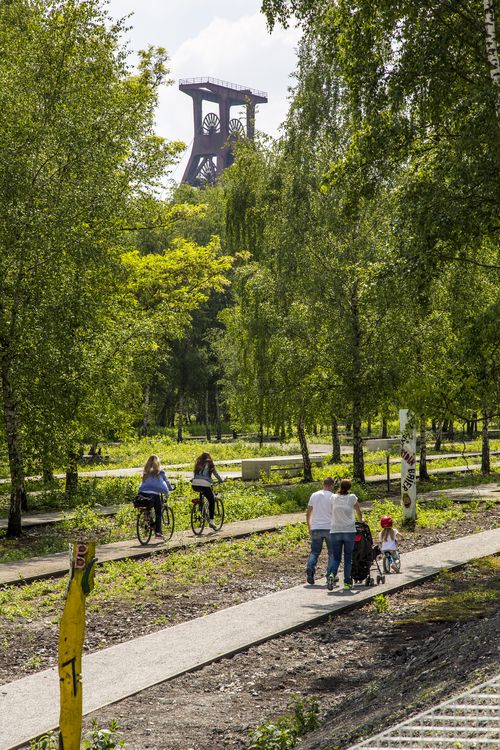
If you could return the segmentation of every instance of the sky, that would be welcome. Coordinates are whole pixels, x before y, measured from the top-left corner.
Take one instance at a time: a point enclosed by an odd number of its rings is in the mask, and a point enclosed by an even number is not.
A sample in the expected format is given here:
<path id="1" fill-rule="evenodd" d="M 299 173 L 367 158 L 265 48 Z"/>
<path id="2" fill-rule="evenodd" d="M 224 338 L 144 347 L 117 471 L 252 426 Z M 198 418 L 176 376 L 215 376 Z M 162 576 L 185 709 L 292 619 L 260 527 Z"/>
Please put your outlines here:
<path id="1" fill-rule="evenodd" d="M 173 85 L 162 89 L 157 114 L 157 133 L 171 140 L 180 140 L 189 145 L 193 138 L 192 99 L 178 90 L 178 79 L 208 76 L 240 84 L 268 92 L 269 103 L 259 106 L 256 123 L 258 129 L 273 136 L 278 134 L 280 125 L 286 116 L 288 89 L 294 83 L 290 76 L 294 72 L 299 34 L 297 29 L 276 29 L 270 34 L 260 10 L 261 0 L 108 0 L 109 13 L 116 19 L 132 14 L 127 24 L 132 27 L 128 34 L 129 45 L 132 52 L 150 45 L 166 47 L 169 54 Z M 189 153 L 189 148 L 172 176 L 179 181 Z"/>

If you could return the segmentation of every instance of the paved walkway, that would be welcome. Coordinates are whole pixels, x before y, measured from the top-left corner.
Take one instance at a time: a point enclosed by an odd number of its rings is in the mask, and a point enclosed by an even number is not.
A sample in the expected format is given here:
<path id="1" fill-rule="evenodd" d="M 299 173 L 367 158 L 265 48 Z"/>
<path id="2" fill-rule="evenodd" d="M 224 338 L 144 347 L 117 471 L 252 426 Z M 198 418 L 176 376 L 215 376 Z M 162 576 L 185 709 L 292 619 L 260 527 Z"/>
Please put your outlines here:
<path id="1" fill-rule="evenodd" d="M 102 478 L 111 477 L 126 478 L 142 474 L 143 467 L 137 467 L 110 469 L 100 469 L 78 472 L 80 478 Z M 480 452 L 454 453 L 427 455 L 427 461 L 446 459 L 470 458 L 482 456 Z M 190 461 L 180 464 L 166 465 L 164 467 L 168 474 L 192 477 L 192 471 L 182 471 L 191 467 Z M 311 452 L 327 454 L 331 453 L 331 446 L 320 444 L 310 446 Z M 221 467 L 241 465 L 241 458 L 236 459 L 218 460 L 217 465 Z M 341 451 L 342 455 L 352 454 L 352 447 L 342 446 Z M 35 475 L 26 478 L 27 481 L 41 481 L 41 475 Z M 391 465 L 399 464 L 401 459 L 397 457 L 389 460 Z M 64 473 L 54 475 L 55 479 L 63 480 L 67 477 Z M 0 478 L 0 484 L 10 484 L 10 478 Z M 500 455 L 500 450 L 494 450 L 490 452 L 491 456 Z M 235 472 L 236 476 L 231 478 L 241 478 L 241 471 Z M 302 458 L 297 453 L 289 458 Z M 385 460 L 379 460 L 371 463 L 381 463 L 385 464 Z M 261 458 L 257 456 L 249 456 L 245 458 Z M 224 471 L 226 475 L 234 473 Z M 420 461 L 417 455 L 417 464 Z M 272 458 L 277 456 L 270 456 L 266 458 Z"/>
<path id="2" fill-rule="evenodd" d="M 357 586 L 349 593 L 337 589 L 328 594 L 323 581 L 317 586 L 302 585 L 281 591 L 235 606 L 84 656 L 83 660 L 84 714 L 89 713 L 133 694 L 269 639 L 318 621 L 338 612 L 368 602 L 375 594 L 393 592 L 431 577 L 444 568 L 454 568 L 470 561 L 500 551 L 500 530 L 493 530 L 439 544 L 402 555 L 402 574 L 387 576 L 387 583 L 371 588 Z M 57 726 L 59 693 L 57 670 L 49 669 L 0 687 L 0 750 L 9 750 Z"/>
<path id="3" fill-rule="evenodd" d="M 374 750 L 395 750 L 399 748 L 409 750 L 434 750 L 438 747 L 442 750 L 455 750 L 460 747 L 466 750 L 493 750 L 500 747 L 500 673 L 496 677 L 480 684 L 471 689 L 409 719 L 373 737 L 354 746 L 350 750 L 360 750 L 367 748 Z"/>
<path id="4" fill-rule="evenodd" d="M 164 549 L 173 550 L 226 538 L 239 538 L 251 534 L 277 530 L 286 526 L 304 521 L 304 513 L 297 513 L 269 516 L 226 524 L 221 531 L 217 533 L 210 531 L 200 538 L 193 536 L 191 530 L 175 533 L 168 544 L 157 544 L 153 542 L 146 546 L 142 546 L 134 539 L 98 546 L 99 563 L 133 557 L 138 558 L 150 556 Z M 0 585 L 25 583 L 38 579 L 64 575 L 67 571 L 67 552 L 62 552 L 49 555 L 5 563 L 0 563 Z M 491 483 L 471 487 L 457 488 L 429 492 L 418 496 L 419 502 L 440 497 L 445 494 L 459 502 L 465 502 L 473 498 L 480 499 L 500 499 L 500 484 Z M 99 510 L 103 515 L 111 515 L 122 506 L 109 506 Z M 55 513 L 53 519 L 44 523 L 60 521 L 63 514 Z M 363 510 L 369 510 L 371 503 L 365 501 L 362 505 Z M 38 514 L 45 517 L 51 514 Z"/>
<path id="5" fill-rule="evenodd" d="M 252 534 L 278 530 L 288 525 L 304 522 L 305 516 L 304 511 L 299 513 L 268 516 L 225 524 L 220 532 L 215 532 L 209 529 L 200 537 L 194 536 L 191 530 L 176 532 L 169 542 L 152 542 L 145 547 L 135 539 L 97 546 L 96 553 L 98 564 L 129 558 L 143 558 L 162 551 L 171 551 L 225 539 L 237 539 Z M 68 552 L 62 552 L 51 555 L 36 557 L 24 560 L 0 564 L 0 585 L 24 583 L 43 578 L 65 575 L 68 569 Z"/>

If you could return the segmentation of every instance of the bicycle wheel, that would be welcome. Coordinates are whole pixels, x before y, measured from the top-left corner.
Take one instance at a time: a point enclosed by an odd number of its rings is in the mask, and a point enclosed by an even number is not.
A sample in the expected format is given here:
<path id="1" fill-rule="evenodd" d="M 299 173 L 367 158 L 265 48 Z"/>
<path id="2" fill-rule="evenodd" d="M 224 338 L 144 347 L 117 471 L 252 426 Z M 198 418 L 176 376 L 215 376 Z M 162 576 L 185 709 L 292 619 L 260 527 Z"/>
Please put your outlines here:
<path id="1" fill-rule="evenodd" d="M 192 504 L 191 513 L 191 527 L 194 534 L 198 536 L 202 534 L 205 524 L 204 499 Z"/>
<path id="2" fill-rule="evenodd" d="M 143 545 L 147 545 L 151 538 L 153 529 L 152 524 L 151 511 L 147 508 L 142 508 L 138 514 L 136 528 L 138 541 Z"/>
<path id="3" fill-rule="evenodd" d="M 216 497 L 214 512 L 214 518 L 213 520 L 217 530 L 221 529 L 224 521 L 225 511 L 223 501 L 219 498 Z"/>
<path id="4" fill-rule="evenodd" d="M 162 532 L 164 536 L 166 541 L 170 540 L 174 532 L 174 527 L 175 523 L 174 518 L 174 514 L 172 509 L 169 505 L 164 505 L 162 509 Z"/>
<path id="5" fill-rule="evenodd" d="M 390 561 L 389 557 L 385 554 L 384 553 L 383 563 L 383 567 L 384 573 L 390 573 Z"/>

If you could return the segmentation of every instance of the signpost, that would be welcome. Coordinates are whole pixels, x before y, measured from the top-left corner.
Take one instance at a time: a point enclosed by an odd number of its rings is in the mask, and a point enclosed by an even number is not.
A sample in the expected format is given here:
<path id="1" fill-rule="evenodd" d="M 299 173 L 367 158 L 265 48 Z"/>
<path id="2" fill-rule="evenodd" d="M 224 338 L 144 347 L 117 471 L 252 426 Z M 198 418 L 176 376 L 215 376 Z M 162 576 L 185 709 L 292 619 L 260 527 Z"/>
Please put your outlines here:
<path id="1" fill-rule="evenodd" d="M 402 505 L 404 522 L 411 522 L 416 520 L 416 419 L 415 414 L 407 409 L 400 409 L 399 414 L 401 437 L 401 501 Z"/>
<path id="2" fill-rule="evenodd" d="M 85 625 L 85 601 L 94 584 L 95 543 L 78 542 L 70 545 L 70 576 L 66 596 L 66 601 L 60 625 L 58 666 L 60 686 L 60 719 L 59 750 L 80 750 L 82 722 L 82 690 L 81 667 Z"/>

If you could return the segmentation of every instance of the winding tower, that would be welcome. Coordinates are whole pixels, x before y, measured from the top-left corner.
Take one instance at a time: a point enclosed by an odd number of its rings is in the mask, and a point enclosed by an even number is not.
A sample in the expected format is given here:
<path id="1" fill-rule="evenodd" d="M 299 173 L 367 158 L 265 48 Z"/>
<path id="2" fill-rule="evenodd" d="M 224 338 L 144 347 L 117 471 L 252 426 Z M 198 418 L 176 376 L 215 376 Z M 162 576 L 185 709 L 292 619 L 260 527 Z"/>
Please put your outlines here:
<path id="1" fill-rule="evenodd" d="M 255 111 L 257 103 L 268 103 L 267 93 L 224 81 L 207 77 L 180 80 L 178 88 L 193 99 L 194 136 L 191 154 L 183 176 L 183 181 L 196 186 L 213 183 L 226 167 L 230 166 L 233 160 L 233 144 L 239 138 L 246 137 L 253 140 L 255 132 Z M 237 117 L 231 117 L 231 110 L 233 106 L 246 107 L 246 124 Z M 219 115 L 212 111 L 203 116 L 203 101 L 207 101 L 217 104 Z"/>

